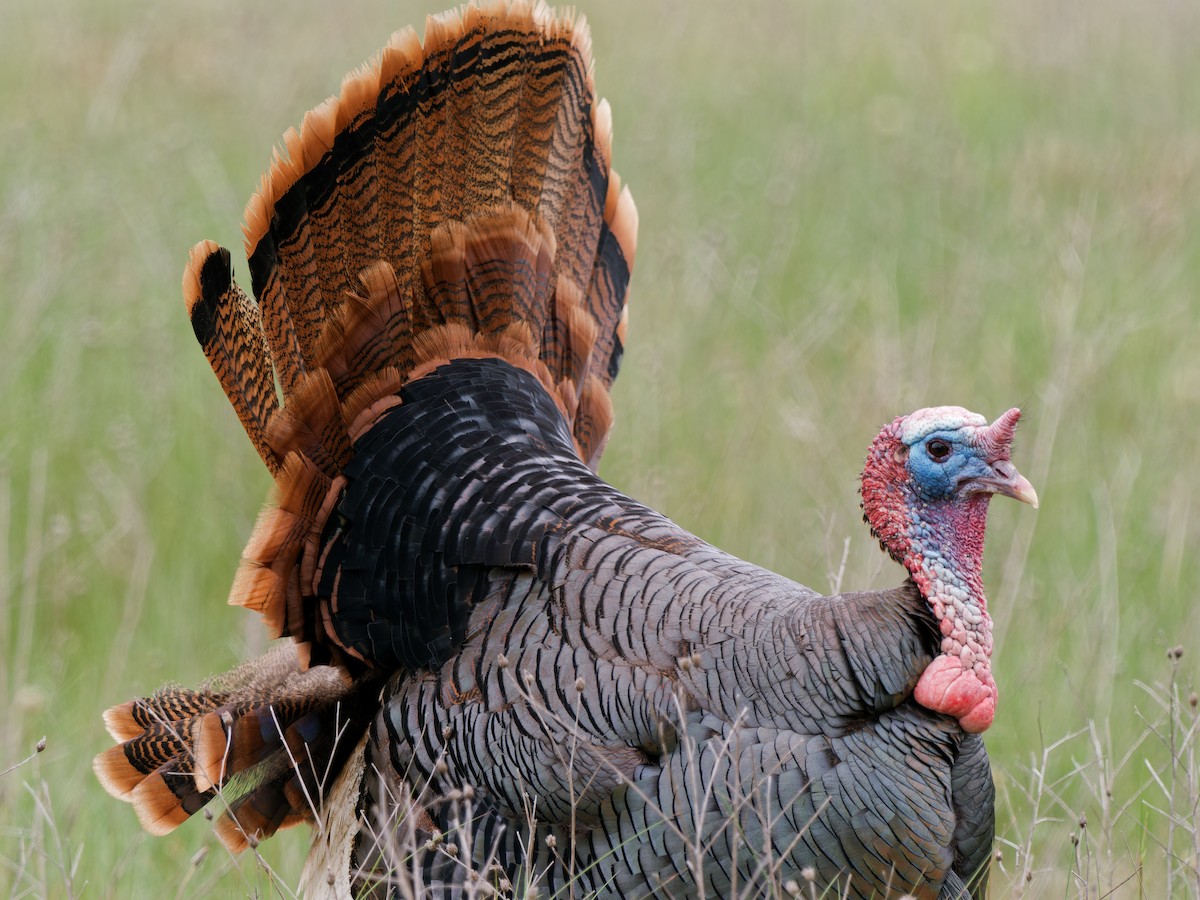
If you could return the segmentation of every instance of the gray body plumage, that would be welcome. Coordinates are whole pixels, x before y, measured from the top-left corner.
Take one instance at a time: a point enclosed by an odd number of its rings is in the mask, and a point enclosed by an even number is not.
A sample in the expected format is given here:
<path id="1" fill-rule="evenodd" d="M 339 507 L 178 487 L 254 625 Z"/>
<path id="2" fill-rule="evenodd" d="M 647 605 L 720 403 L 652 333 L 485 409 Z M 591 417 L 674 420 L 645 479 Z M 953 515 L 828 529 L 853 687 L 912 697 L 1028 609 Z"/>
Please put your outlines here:
<path id="1" fill-rule="evenodd" d="M 440 530 L 397 548 L 354 526 L 373 512 L 344 505 L 341 540 L 366 573 L 372 546 L 394 572 L 426 571 L 431 560 L 447 567 L 439 583 L 459 584 L 456 569 L 487 565 L 484 593 L 473 598 L 463 644 L 430 672 L 401 671 L 386 685 L 383 707 L 370 726 L 362 805 L 373 822 L 394 821 L 404 796 L 415 796 L 431 817 L 417 826 L 421 841 L 440 831 L 450 843 L 469 835 L 474 865 L 482 872 L 495 861 L 512 881 L 536 871 L 551 891 L 571 884 L 576 896 L 671 897 L 728 896 L 808 874 L 850 896 L 959 896 L 984 868 L 992 841 L 992 785 L 984 745 L 948 718 L 917 707 L 908 696 L 936 647 L 933 620 L 915 587 L 828 597 L 723 553 L 600 481 L 574 455 L 561 418 L 535 380 L 498 360 L 459 360 L 409 387 L 398 410 L 370 433 L 377 449 L 358 447 L 355 466 L 376 486 L 363 502 L 404 493 Z M 453 858 L 434 850 L 416 876 L 447 889 L 468 870 Z M 412 621 L 412 591 L 368 598 L 377 620 Z M 401 826 L 380 843 L 388 865 L 403 844 Z M 358 864 L 370 863 L 379 849 L 369 839 L 358 848 Z M 445 804 L 468 787 L 469 803 Z M 488 397 L 506 397 L 502 408 L 489 408 Z M 482 428 L 501 441 L 475 441 Z"/>

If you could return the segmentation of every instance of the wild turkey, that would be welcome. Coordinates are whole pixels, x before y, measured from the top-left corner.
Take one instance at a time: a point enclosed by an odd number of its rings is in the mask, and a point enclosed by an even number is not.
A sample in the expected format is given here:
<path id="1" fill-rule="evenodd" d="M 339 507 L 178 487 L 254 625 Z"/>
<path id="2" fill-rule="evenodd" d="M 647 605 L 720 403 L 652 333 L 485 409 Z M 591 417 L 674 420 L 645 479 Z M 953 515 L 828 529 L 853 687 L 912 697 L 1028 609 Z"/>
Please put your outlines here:
<path id="1" fill-rule="evenodd" d="M 208 241 L 194 247 L 182 285 L 194 333 L 277 486 L 245 549 L 229 601 L 261 612 L 272 635 L 294 639 L 193 691 L 171 686 L 109 710 L 104 719 L 117 744 L 95 760 L 105 788 L 133 805 L 146 830 L 163 835 L 219 795 L 218 835 L 235 851 L 303 820 L 317 826 L 305 881 L 313 892 L 355 897 L 406 879 L 439 897 L 469 893 L 483 881 L 520 893 L 529 881 L 575 896 L 752 896 L 793 879 L 844 896 L 964 897 L 984 894 L 993 832 L 993 787 L 981 733 L 995 712 L 990 629 L 980 573 L 986 510 L 994 492 L 1036 504 L 1034 490 L 1009 462 L 1017 409 L 992 423 L 955 406 L 925 409 L 889 423 L 871 444 L 861 487 L 866 523 L 909 578 L 895 590 L 827 596 L 720 552 L 594 475 L 612 420 L 608 391 L 621 361 L 638 216 L 611 166 L 610 107 L 594 98 L 589 36 L 582 20 L 522 2 L 430 18 L 423 47 L 408 28 L 291 132 L 247 208 L 245 234 L 254 302 L 233 281 L 229 252 Z"/>

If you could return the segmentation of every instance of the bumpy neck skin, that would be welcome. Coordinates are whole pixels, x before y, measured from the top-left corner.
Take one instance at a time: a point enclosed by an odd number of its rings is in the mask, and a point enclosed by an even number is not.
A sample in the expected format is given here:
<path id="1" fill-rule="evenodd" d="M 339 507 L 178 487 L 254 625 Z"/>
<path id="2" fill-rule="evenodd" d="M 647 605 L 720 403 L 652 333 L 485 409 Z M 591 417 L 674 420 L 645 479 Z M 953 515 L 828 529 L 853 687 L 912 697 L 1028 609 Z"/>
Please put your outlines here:
<path id="1" fill-rule="evenodd" d="M 958 718 L 965 732 L 982 732 L 991 725 L 996 710 L 997 688 L 991 672 L 992 628 L 982 581 L 982 558 L 989 494 L 974 494 L 962 501 L 917 511 L 912 524 L 909 551 L 901 561 L 930 606 L 942 633 L 940 652 L 920 678 L 913 695 L 920 705 Z"/>
<path id="2" fill-rule="evenodd" d="M 884 549 L 906 568 L 929 605 L 942 634 L 940 653 L 924 671 L 913 694 L 916 701 L 928 709 L 956 717 L 966 732 L 981 732 L 990 726 L 996 709 L 997 689 L 991 672 L 992 628 L 982 581 L 982 562 L 989 494 L 976 492 L 935 499 L 922 499 L 906 467 L 909 449 L 900 439 L 902 420 L 898 419 L 878 436 L 870 451 L 862 481 L 863 515 Z"/>

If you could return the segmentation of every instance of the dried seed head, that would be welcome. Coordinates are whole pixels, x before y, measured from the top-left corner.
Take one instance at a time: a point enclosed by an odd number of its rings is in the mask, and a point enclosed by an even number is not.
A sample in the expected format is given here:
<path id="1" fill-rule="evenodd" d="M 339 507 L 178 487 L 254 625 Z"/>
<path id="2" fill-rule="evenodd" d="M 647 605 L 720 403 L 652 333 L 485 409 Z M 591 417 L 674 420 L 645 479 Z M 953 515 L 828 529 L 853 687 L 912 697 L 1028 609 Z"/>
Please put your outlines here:
<path id="1" fill-rule="evenodd" d="M 801 889 L 797 881 L 793 879 L 788 879 L 783 886 L 786 893 L 791 897 L 800 897 Z"/>
<path id="2" fill-rule="evenodd" d="M 1198 696 L 1197 692 L 1194 691 L 1190 693 L 1188 700 L 1190 706 L 1194 711 L 1200 703 L 1200 696 Z"/>
<path id="3" fill-rule="evenodd" d="M 553 834 L 548 834 L 545 839 L 545 843 L 548 848 L 553 849 L 555 848 L 557 843 L 556 836 Z"/>
<path id="4" fill-rule="evenodd" d="M 810 866 L 802 868 L 800 875 L 807 882 L 814 882 L 816 878 L 816 871 L 814 867 Z"/>
<path id="5" fill-rule="evenodd" d="M 502 670 L 507 669 L 509 665 L 509 661 L 506 655 L 502 654 L 499 654 L 496 659 L 496 664 L 498 668 Z"/>
<path id="6" fill-rule="evenodd" d="M 700 652 L 694 652 L 691 657 L 691 661 L 693 666 L 699 668 L 702 662 Z"/>
<path id="7" fill-rule="evenodd" d="M 442 734 L 443 740 L 447 741 L 451 739 L 454 733 L 453 726 L 449 725 L 445 725 L 442 730 Z"/>
<path id="8" fill-rule="evenodd" d="M 43 752 L 46 748 L 47 744 L 47 740 L 44 735 L 37 743 L 35 747 L 36 752 L 39 753 Z"/>
<path id="9" fill-rule="evenodd" d="M 208 847 L 201 847 L 193 856 L 191 860 L 191 867 L 198 867 L 203 862 L 207 855 L 208 851 Z"/>
<path id="10" fill-rule="evenodd" d="M 574 686 L 576 691 L 582 693 L 586 686 L 585 680 L 581 677 L 576 679 Z"/>
<path id="11" fill-rule="evenodd" d="M 473 786 L 469 784 L 462 786 L 461 793 L 462 799 L 467 800 L 473 800 L 475 793 Z"/>
<path id="12" fill-rule="evenodd" d="M 459 851 L 458 845 L 451 843 L 445 845 L 444 850 L 449 856 L 456 857 Z"/>
<path id="13" fill-rule="evenodd" d="M 205 808 L 203 811 L 204 818 L 208 821 L 212 822 L 213 818 L 213 813 L 211 809 Z"/>
<path id="14" fill-rule="evenodd" d="M 531 687 L 534 683 L 534 677 L 532 673 L 526 670 L 523 674 L 523 678 L 524 682 L 527 687 Z"/>
<path id="15" fill-rule="evenodd" d="M 444 759 L 439 759 L 434 767 L 434 774 L 440 776 L 445 776 L 448 772 L 448 765 Z"/>
<path id="16" fill-rule="evenodd" d="M 678 666 L 681 671 L 686 672 L 691 669 L 691 661 L 690 657 L 683 657 L 678 661 Z"/>
<path id="17" fill-rule="evenodd" d="M 1079 819 L 1079 827 L 1082 829 L 1086 829 L 1087 825 L 1086 813 L 1081 813 Z"/>

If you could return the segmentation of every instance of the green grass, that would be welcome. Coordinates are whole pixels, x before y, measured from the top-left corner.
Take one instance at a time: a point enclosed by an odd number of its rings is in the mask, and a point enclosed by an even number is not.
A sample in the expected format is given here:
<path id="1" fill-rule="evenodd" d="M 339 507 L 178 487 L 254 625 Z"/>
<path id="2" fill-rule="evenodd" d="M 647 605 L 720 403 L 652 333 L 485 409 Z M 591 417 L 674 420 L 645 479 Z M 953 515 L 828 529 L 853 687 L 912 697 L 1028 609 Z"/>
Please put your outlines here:
<path id="1" fill-rule="evenodd" d="M 846 548 L 845 587 L 888 586 L 899 579 L 859 522 L 855 476 L 878 426 L 916 407 L 953 402 L 992 416 L 1014 404 L 1026 410 L 1016 460 L 1043 497 L 1040 511 L 995 503 L 985 574 L 998 636 L 995 665 L 1002 706 L 988 738 L 1000 794 L 1001 868 L 992 876 L 999 896 L 1197 896 L 1195 714 L 1188 702 L 1200 657 L 1200 480 L 1195 474 L 1200 415 L 1200 9 L 1182 2 L 885 0 L 871 4 L 755 0 L 732 7 L 625 0 L 590 4 L 600 90 L 614 105 L 617 168 L 635 192 L 642 220 L 628 356 L 616 392 L 618 424 L 602 474 L 718 546 L 825 589 Z M 0 772 L 27 757 L 44 734 L 46 751 L 0 778 L 0 893 L 35 896 L 270 895 L 287 892 L 252 859 L 232 863 L 199 821 L 162 840 L 143 837 L 129 808 L 109 799 L 91 776 L 90 758 L 107 744 L 99 711 L 167 680 L 197 681 L 262 646 L 257 621 L 222 604 L 239 553 L 269 482 L 191 337 L 177 287 L 188 247 L 205 236 L 240 249 L 241 210 L 280 135 L 399 27 L 435 10 L 411 0 L 354 3 L 349 12 L 309 0 L 270 15 L 256 5 L 15 0 L 0 7 Z M 262 846 L 286 885 L 295 885 L 306 842 L 299 830 Z M 1174 773 L 1164 716 L 1177 723 Z M 1174 677 L 1180 705 L 1159 704 Z"/>

